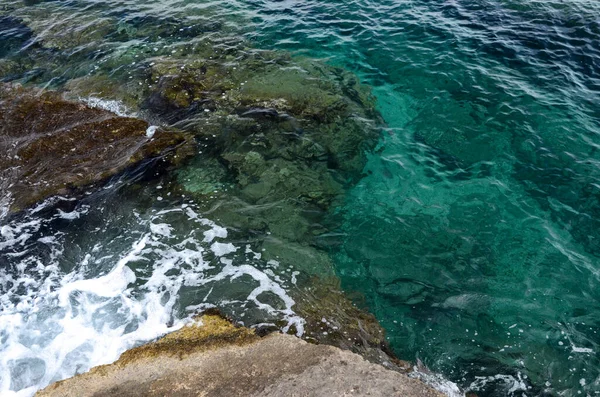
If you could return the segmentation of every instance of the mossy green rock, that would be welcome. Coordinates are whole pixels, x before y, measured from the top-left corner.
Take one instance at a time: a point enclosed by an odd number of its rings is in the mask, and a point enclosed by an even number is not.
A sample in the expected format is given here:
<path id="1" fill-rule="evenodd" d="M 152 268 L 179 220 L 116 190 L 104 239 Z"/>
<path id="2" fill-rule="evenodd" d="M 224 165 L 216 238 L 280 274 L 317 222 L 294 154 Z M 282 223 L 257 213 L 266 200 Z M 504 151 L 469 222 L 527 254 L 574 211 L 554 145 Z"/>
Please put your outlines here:
<path id="1" fill-rule="evenodd" d="M 289 53 L 233 48 L 228 54 L 216 52 L 186 57 L 157 57 L 148 65 L 150 86 L 139 89 L 146 98 L 140 105 L 144 112 L 195 134 L 199 143 L 200 153 L 195 160 L 178 171 L 177 181 L 183 194 L 189 194 L 199 202 L 214 198 L 226 192 L 230 202 L 233 197 L 243 203 L 232 211 L 222 211 L 226 203 L 222 203 L 219 214 L 225 225 L 240 229 L 264 230 L 291 241 L 309 243 L 326 229 L 320 226 L 324 216 L 334 203 L 342 197 L 345 189 L 360 177 L 366 161 L 366 155 L 377 143 L 381 121 L 375 109 L 375 104 L 368 88 L 362 86 L 353 74 L 311 59 L 289 57 Z"/>
<path id="2" fill-rule="evenodd" d="M 250 151 L 256 151 L 268 160 L 278 156 L 288 161 L 322 162 L 345 179 L 359 176 L 365 162 L 364 153 L 376 144 L 378 137 L 377 125 L 381 121 L 375 109 L 374 99 L 367 88 L 361 85 L 353 74 L 306 58 L 290 59 L 287 53 L 261 52 L 257 53 L 240 53 L 232 62 L 219 58 L 218 53 L 210 59 L 180 58 L 157 59 L 151 67 L 151 82 L 155 83 L 144 105 L 145 109 L 172 122 L 180 122 L 213 143 L 216 151 L 246 154 Z"/>

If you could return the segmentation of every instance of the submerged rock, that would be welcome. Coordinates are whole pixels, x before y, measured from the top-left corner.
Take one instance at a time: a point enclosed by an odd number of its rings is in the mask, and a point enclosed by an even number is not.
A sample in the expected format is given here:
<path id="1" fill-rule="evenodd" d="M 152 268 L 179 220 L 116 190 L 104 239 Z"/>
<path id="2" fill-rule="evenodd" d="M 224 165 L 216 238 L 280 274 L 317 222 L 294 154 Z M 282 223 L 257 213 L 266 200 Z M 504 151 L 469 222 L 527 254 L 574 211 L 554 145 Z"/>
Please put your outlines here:
<path id="1" fill-rule="evenodd" d="M 151 88 L 141 106 L 148 113 L 196 134 L 201 152 L 196 159 L 177 171 L 177 193 L 192 198 L 225 226 L 254 236 L 265 259 L 275 261 L 283 268 L 298 269 L 296 288 L 289 292 L 296 302 L 295 311 L 306 320 L 304 337 L 308 340 L 331 345 L 359 353 L 371 361 L 400 369 L 409 367 L 406 363 L 394 360 L 383 352 L 388 350 L 383 330 L 375 318 L 354 306 L 342 291 L 333 271 L 333 266 L 326 253 L 316 248 L 315 237 L 333 229 L 327 223 L 328 212 L 343 196 L 346 188 L 360 178 L 369 151 L 373 149 L 379 137 L 378 130 L 381 122 L 369 89 L 361 85 L 355 75 L 310 59 L 290 57 L 286 52 L 262 51 L 237 48 L 225 53 L 213 53 L 205 58 L 201 56 L 157 58 L 149 65 Z"/>
<path id="2" fill-rule="evenodd" d="M 178 122 L 208 141 L 214 154 L 221 156 L 238 174 L 248 173 L 227 157 L 255 152 L 267 161 L 278 158 L 286 162 L 303 163 L 312 167 L 323 166 L 319 174 L 334 173 L 342 181 L 356 180 L 365 164 L 365 151 L 373 149 L 379 136 L 377 126 L 381 121 L 375 109 L 374 100 L 368 89 L 360 84 L 353 74 L 307 59 L 291 59 L 287 53 L 240 51 L 237 57 L 215 53 L 210 59 L 186 58 L 157 59 L 151 67 L 149 81 L 155 83 L 142 107 L 170 122 Z"/>
<path id="3" fill-rule="evenodd" d="M 36 93 L 35 91 L 12 85 L 0 85 L 0 151 L 4 154 L 0 159 L 0 188 L 10 196 L 10 209 L 14 212 L 52 195 L 65 194 L 104 179 L 148 157 L 165 155 L 168 149 L 191 144 L 185 134 L 158 130 L 153 137 L 148 137 L 149 126 L 147 122 L 138 119 L 118 116 L 105 110 L 93 108 L 83 104 L 63 100 L 58 94 L 51 92 Z"/>
<path id="4" fill-rule="evenodd" d="M 233 210 L 219 216 L 231 220 L 230 227 L 266 231 L 289 241 L 312 244 L 315 236 L 326 231 L 321 225 L 330 207 L 343 196 L 345 189 L 360 177 L 366 160 L 366 154 L 377 143 L 379 118 L 374 108 L 374 101 L 366 87 L 362 86 L 352 74 L 313 60 L 290 58 L 288 53 L 236 50 L 235 55 L 215 53 L 208 59 L 197 57 L 157 59 L 149 65 L 151 88 L 141 106 L 146 112 L 195 134 L 199 142 L 202 160 L 191 163 L 179 172 L 178 183 L 182 193 L 201 201 L 227 190 L 227 195 L 243 202 L 244 211 Z M 212 164 L 216 174 L 211 178 L 199 163 Z"/>
<path id="5" fill-rule="evenodd" d="M 32 36 L 32 31 L 18 19 L 10 16 L 4 16 L 0 15 L 0 57 L 4 57 L 11 52 L 19 50 Z"/>
<path id="6" fill-rule="evenodd" d="M 41 397 L 96 396 L 240 396 L 352 395 L 433 397 L 443 395 L 420 381 L 402 374 L 368 362 L 358 355 L 329 346 L 313 345 L 292 336 L 275 333 L 261 338 L 249 329 L 236 327 L 217 315 L 206 315 L 201 317 L 198 324 L 187 326 L 164 337 L 156 342 L 126 351 L 115 364 L 95 367 L 90 372 L 53 384 L 36 394 Z"/>

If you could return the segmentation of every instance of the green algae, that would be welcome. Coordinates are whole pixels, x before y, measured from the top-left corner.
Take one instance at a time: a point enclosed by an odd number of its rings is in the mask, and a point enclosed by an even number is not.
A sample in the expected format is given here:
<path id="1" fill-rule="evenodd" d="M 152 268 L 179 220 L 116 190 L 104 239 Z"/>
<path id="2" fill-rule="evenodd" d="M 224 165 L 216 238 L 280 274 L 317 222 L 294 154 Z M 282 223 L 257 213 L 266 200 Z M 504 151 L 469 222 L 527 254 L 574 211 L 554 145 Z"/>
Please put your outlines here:
<path id="1" fill-rule="evenodd" d="M 151 359 L 158 356 L 176 356 L 181 358 L 194 353 L 231 346 L 242 346 L 256 342 L 259 338 L 254 331 L 247 328 L 234 326 L 230 321 L 217 314 L 206 314 L 197 318 L 197 324 L 191 324 L 168 334 L 156 341 L 124 352 L 114 366 L 119 367 L 124 367 L 138 360 Z"/>
<path id="2" fill-rule="evenodd" d="M 378 136 L 376 121 L 368 117 L 374 114 L 372 96 L 356 79 L 335 69 L 311 61 L 264 51 L 249 55 L 245 53 L 231 60 L 228 56 L 209 59 L 180 58 L 154 59 L 150 67 L 151 81 L 155 82 L 142 106 L 148 112 L 195 133 L 202 153 L 198 155 L 198 160 L 177 171 L 181 192 L 195 196 L 201 201 L 209 194 L 221 193 L 226 188 L 229 196 L 237 197 L 249 206 L 255 206 L 251 216 L 235 211 L 225 215 L 220 211 L 220 219 L 230 219 L 233 227 L 266 230 L 290 241 L 309 241 L 324 230 L 315 219 L 314 213 L 324 213 L 343 193 L 346 186 L 359 177 L 366 160 L 365 152 L 373 148 Z M 213 164 L 208 171 L 198 164 Z M 344 93 L 355 92 L 352 98 Z M 216 173 L 213 177 L 209 176 L 211 169 Z"/>

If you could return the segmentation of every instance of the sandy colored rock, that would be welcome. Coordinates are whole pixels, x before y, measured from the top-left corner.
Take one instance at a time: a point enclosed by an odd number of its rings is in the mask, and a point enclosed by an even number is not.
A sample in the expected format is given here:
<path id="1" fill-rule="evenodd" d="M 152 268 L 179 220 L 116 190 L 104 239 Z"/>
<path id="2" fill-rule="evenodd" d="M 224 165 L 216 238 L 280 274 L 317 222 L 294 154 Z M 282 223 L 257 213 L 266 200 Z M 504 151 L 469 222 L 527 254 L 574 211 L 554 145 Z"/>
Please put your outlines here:
<path id="1" fill-rule="evenodd" d="M 115 364 L 96 367 L 89 372 L 54 384 L 36 394 L 41 397 L 167 396 L 390 396 L 437 397 L 441 394 L 422 383 L 405 375 L 368 362 L 358 355 L 329 346 L 311 344 L 289 335 L 273 334 L 260 338 L 247 328 L 237 328 L 219 316 L 207 315 L 201 318 L 202 325 L 187 326 L 153 343 L 127 351 Z"/>

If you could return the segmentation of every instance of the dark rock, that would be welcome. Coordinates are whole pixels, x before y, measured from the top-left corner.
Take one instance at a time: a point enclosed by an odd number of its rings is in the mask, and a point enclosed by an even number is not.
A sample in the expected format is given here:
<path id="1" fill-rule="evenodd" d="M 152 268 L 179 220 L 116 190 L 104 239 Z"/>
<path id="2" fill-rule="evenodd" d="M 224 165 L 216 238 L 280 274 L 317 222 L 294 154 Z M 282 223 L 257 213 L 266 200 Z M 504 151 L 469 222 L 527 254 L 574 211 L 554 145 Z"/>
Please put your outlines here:
<path id="1" fill-rule="evenodd" d="M 138 119 L 118 116 L 105 110 L 91 108 L 83 104 L 65 101 L 58 94 L 51 92 L 38 93 L 18 86 L 0 85 L 0 151 L 3 155 L 0 159 L 0 185 L 3 191 L 9 193 L 11 210 L 19 210 L 47 197 L 58 194 L 65 194 L 104 179 L 148 157 L 163 155 L 168 149 L 191 143 L 183 133 L 158 130 L 152 139 L 147 136 L 148 123 Z"/>

